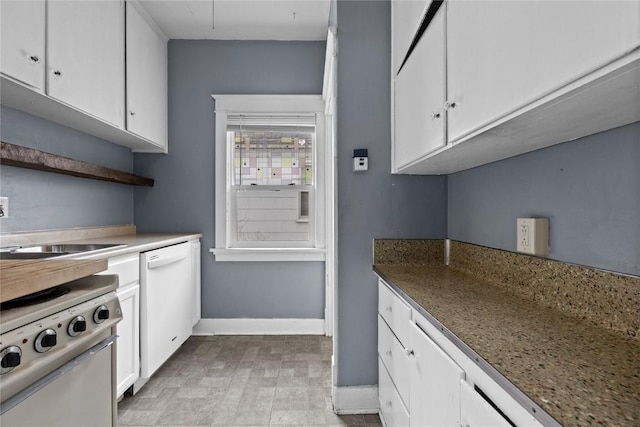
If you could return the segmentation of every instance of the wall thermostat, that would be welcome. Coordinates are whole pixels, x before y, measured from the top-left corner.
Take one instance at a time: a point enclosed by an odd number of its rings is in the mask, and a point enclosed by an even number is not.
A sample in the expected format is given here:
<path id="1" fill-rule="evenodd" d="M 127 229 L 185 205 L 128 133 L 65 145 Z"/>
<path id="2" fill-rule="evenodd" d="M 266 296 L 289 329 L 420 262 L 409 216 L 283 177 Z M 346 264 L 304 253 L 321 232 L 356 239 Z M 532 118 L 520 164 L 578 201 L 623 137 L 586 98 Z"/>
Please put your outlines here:
<path id="1" fill-rule="evenodd" d="M 354 149 L 353 154 L 353 172 L 365 171 L 369 170 L 368 169 L 368 149 Z"/>

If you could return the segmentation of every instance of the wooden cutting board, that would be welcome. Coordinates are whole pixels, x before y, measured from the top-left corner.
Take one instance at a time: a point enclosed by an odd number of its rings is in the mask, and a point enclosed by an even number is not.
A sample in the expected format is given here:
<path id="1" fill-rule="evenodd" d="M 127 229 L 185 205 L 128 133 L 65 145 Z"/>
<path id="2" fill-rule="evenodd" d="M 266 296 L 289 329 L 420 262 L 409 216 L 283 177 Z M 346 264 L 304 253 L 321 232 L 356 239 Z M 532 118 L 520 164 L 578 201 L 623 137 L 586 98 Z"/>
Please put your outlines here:
<path id="1" fill-rule="evenodd" d="M 91 260 L 69 260 L 42 259 L 38 260 L 0 260 L 0 303 L 43 290 L 106 270 L 108 266 L 107 259 Z"/>

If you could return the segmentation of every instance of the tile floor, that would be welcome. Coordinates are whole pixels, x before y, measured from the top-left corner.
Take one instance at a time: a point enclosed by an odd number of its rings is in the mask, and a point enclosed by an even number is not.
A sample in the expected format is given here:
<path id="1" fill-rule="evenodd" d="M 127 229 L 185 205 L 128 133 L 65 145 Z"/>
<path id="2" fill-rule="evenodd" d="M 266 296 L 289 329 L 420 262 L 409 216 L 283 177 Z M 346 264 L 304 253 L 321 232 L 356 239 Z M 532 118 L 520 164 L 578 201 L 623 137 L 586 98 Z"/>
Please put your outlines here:
<path id="1" fill-rule="evenodd" d="M 159 370 L 135 396 L 127 396 L 118 404 L 118 417 L 120 426 L 281 426 L 348 426 L 381 427 L 379 415 L 337 415 L 333 413 L 331 401 L 331 378 L 330 363 L 332 351 L 331 337 L 317 336 L 217 336 L 195 337 L 190 338 Z"/>

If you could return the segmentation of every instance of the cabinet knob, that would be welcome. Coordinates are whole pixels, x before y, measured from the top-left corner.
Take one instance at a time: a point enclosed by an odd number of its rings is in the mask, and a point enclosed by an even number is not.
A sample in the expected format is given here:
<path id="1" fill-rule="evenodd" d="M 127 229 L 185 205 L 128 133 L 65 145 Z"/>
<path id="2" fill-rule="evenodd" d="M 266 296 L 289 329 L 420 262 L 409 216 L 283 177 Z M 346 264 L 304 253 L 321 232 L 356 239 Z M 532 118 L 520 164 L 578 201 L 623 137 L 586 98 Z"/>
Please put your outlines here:
<path id="1" fill-rule="evenodd" d="M 456 107 L 456 102 L 447 102 L 444 104 L 444 108 L 448 110 Z"/>
<path id="2" fill-rule="evenodd" d="M 432 113 L 431 114 L 431 119 L 434 120 L 440 118 L 441 114 L 438 112 L 434 112 Z"/>
<path id="3" fill-rule="evenodd" d="M 130 116 L 135 116 L 136 115 L 135 111 L 131 111 L 129 112 Z"/>
<path id="4" fill-rule="evenodd" d="M 387 401 L 385 405 L 390 408 L 392 407 L 392 403 L 391 401 Z"/>
<path id="5" fill-rule="evenodd" d="M 405 349 L 405 352 L 407 356 L 412 356 L 414 355 L 414 351 L 409 349 Z"/>
<path id="6" fill-rule="evenodd" d="M 29 60 L 33 63 L 35 64 L 39 63 L 40 59 L 39 57 L 35 55 L 31 55 L 30 57 L 29 55 Z"/>
<path id="7" fill-rule="evenodd" d="M 387 352 L 386 350 L 386 355 L 390 357 L 392 357 L 392 352 L 393 351 L 389 350 Z"/>
<path id="8" fill-rule="evenodd" d="M 53 73 L 55 76 L 61 76 L 62 74 L 63 73 L 59 70 L 54 70 Z"/>
<path id="9" fill-rule="evenodd" d="M 387 308 L 386 306 L 386 311 L 388 312 L 392 312 L 392 306 L 388 306 Z"/>

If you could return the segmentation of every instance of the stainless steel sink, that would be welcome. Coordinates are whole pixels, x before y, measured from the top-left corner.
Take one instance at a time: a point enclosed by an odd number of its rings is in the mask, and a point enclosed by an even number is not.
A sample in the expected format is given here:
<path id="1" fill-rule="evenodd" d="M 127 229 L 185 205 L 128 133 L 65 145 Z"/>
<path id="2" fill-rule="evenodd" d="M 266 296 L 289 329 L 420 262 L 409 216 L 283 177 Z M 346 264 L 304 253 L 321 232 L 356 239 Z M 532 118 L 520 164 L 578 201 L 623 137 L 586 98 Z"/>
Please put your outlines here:
<path id="1" fill-rule="evenodd" d="M 0 248 L 0 259 L 9 260 L 16 260 L 39 259 L 55 257 L 66 255 L 85 253 L 126 246 L 125 244 L 49 244 L 45 245 L 36 245 L 20 247 L 19 246 Z"/>
<path id="2" fill-rule="evenodd" d="M 62 252 L 53 253 L 51 252 L 0 252 L 0 260 L 22 260 L 39 259 L 55 257 L 63 255 L 68 255 L 68 253 Z"/>
<path id="3" fill-rule="evenodd" d="M 127 245 L 121 244 L 51 244 L 49 245 L 39 245 L 22 247 L 11 250 L 14 253 L 63 253 L 67 254 L 72 253 L 79 253 L 99 250 L 117 247 Z"/>

